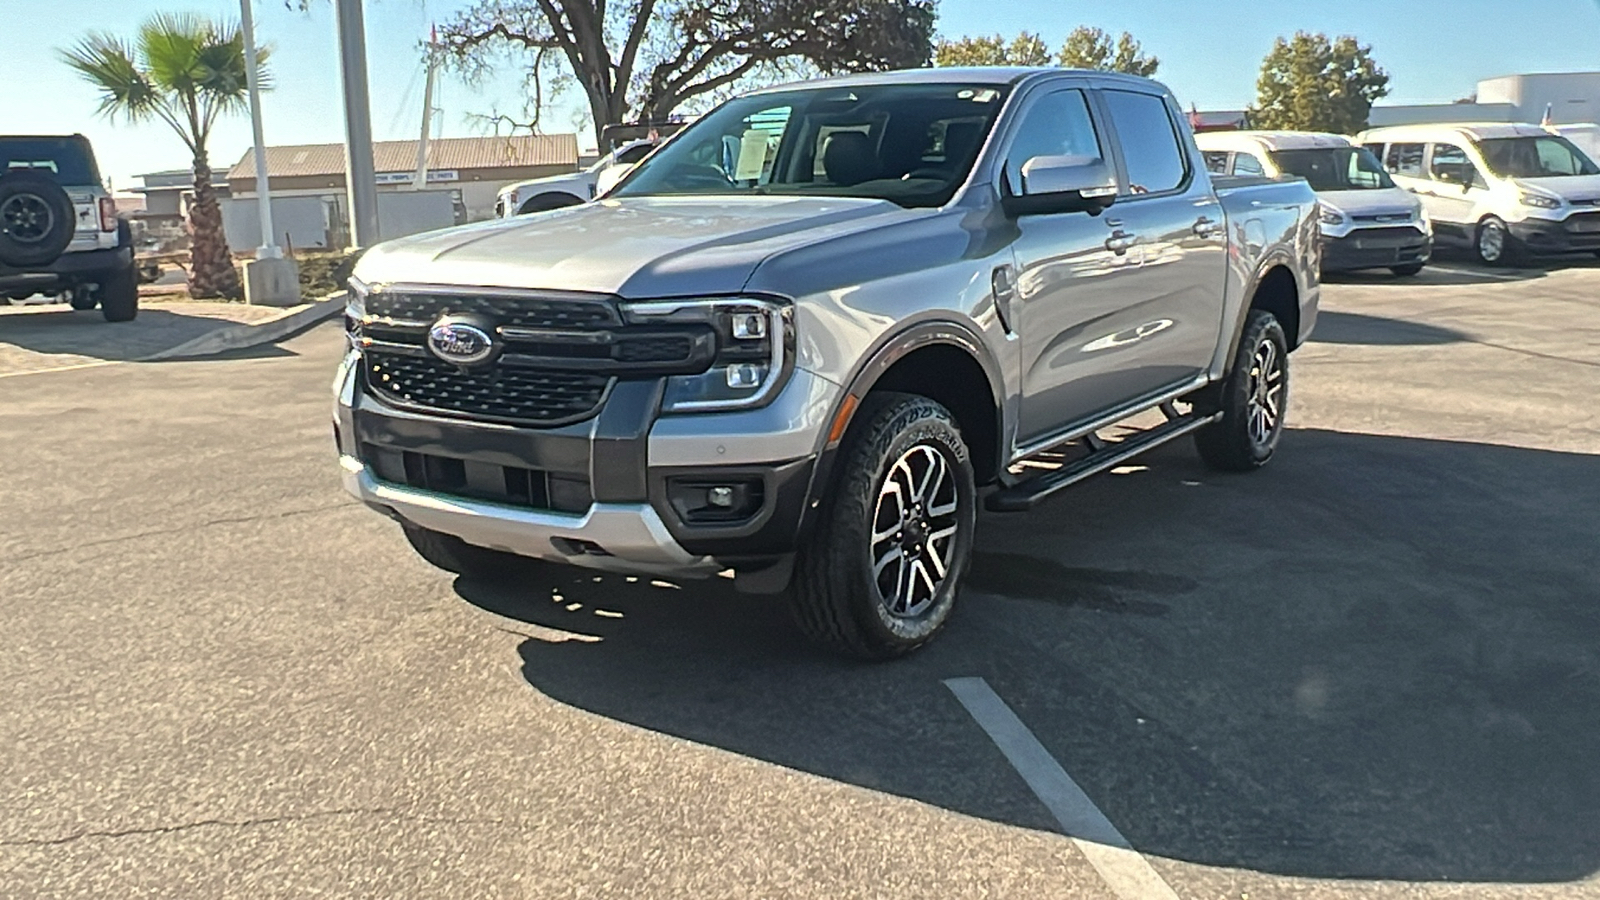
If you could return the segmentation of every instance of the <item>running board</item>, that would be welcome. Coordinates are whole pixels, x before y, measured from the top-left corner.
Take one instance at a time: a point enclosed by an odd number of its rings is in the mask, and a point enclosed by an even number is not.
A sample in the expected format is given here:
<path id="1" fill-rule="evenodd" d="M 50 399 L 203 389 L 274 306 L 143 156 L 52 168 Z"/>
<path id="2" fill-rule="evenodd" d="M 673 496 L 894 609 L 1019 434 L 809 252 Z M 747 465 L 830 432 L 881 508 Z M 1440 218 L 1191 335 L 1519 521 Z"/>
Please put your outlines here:
<path id="1" fill-rule="evenodd" d="M 1193 432 L 1221 418 L 1222 414 L 1174 416 L 1164 406 L 1163 411 L 1169 413 L 1169 420 L 1159 426 L 1113 443 L 1102 442 L 1093 434 L 1087 436 L 1091 453 L 1057 469 L 1034 477 L 1011 487 L 994 492 L 987 497 L 986 509 L 996 512 L 1019 512 L 1029 510 L 1041 501 L 1061 490 L 1114 467 L 1149 450 Z"/>

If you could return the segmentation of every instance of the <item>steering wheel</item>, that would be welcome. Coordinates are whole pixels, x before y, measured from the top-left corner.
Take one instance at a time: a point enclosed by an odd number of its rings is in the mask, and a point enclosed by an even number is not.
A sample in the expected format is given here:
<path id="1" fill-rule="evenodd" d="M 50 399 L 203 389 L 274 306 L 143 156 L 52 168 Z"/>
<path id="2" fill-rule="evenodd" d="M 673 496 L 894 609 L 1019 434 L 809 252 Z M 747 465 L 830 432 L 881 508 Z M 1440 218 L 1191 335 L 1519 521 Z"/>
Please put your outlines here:
<path id="1" fill-rule="evenodd" d="M 712 165 L 687 163 L 675 166 L 672 170 L 669 182 L 675 186 L 682 188 L 704 187 L 721 188 L 734 187 L 735 183 L 722 168 Z"/>

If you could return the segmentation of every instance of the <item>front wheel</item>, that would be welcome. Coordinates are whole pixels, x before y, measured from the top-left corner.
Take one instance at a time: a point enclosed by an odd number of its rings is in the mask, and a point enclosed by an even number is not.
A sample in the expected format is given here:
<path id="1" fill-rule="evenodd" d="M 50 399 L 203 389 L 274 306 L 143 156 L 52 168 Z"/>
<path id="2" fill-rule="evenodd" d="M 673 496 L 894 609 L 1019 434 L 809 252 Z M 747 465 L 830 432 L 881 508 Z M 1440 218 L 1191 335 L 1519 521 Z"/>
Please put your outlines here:
<path id="1" fill-rule="evenodd" d="M 795 618 L 807 636 L 843 655 L 875 661 L 903 656 L 931 640 L 948 620 L 969 561 L 976 527 L 976 490 L 969 452 L 954 418 L 943 405 L 922 396 L 886 392 L 868 395 L 839 452 L 840 475 L 834 489 L 828 492 L 799 555 L 792 601 Z"/>
<path id="2" fill-rule="evenodd" d="M 1480 223 L 1476 233 L 1474 246 L 1479 262 L 1489 266 L 1503 266 L 1515 264 L 1521 256 L 1520 249 L 1505 222 L 1497 217 L 1491 216 Z"/>
<path id="3" fill-rule="evenodd" d="M 1274 453 L 1282 432 L 1289 396 L 1288 348 L 1283 330 L 1276 317 L 1264 310 L 1257 309 L 1250 312 L 1229 374 L 1220 388 L 1221 419 L 1196 432 L 1196 445 L 1202 459 L 1212 468 L 1223 471 L 1249 471 L 1265 465 Z"/>

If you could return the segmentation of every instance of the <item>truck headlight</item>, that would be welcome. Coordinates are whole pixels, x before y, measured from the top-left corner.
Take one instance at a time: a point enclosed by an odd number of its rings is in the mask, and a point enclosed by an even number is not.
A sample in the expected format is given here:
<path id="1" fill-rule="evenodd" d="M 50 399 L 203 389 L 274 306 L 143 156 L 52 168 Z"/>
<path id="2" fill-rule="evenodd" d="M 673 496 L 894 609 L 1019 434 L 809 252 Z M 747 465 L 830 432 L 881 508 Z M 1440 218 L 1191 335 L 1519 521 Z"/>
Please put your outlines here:
<path id="1" fill-rule="evenodd" d="M 792 307 L 788 302 L 756 297 L 726 297 L 628 303 L 621 306 L 625 319 L 631 324 L 709 324 L 717 333 L 717 351 L 711 366 L 703 373 L 668 377 L 662 404 L 663 413 L 710 412 L 758 407 L 769 401 L 788 376 L 794 357 L 794 336 Z"/>
<path id="2" fill-rule="evenodd" d="M 366 284 L 352 276 L 348 281 L 347 299 L 344 314 L 344 322 L 347 338 L 352 348 L 358 348 L 357 342 L 362 323 L 366 315 L 365 300 L 370 291 Z"/>
<path id="3" fill-rule="evenodd" d="M 1561 205 L 1561 201 L 1555 198 L 1549 197 L 1543 195 L 1528 193 L 1521 194 L 1521 200 L 1523 204 L 1531 207 L 1543 209 L 1558 209 Z"/>

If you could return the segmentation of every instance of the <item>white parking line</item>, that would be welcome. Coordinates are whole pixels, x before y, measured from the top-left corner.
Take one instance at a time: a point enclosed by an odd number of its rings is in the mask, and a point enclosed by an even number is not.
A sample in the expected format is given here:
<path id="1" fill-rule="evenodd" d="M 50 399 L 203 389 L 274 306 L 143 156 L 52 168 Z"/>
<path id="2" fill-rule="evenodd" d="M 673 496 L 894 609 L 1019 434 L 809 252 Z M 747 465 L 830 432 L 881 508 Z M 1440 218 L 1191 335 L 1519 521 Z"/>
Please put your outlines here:
<path id="1" fill-rule="evenodd" d="M 16 377 L 99 367 L 120 364 L 127 361 L 123 360 L 101 360 L 39 369 L 0 373 L 0 378 Z"/>
<path id="2" fill-rule="evenodd" d="M 1478 269 L 1460 268 L 1429 263 L 1428 269 L 1434 271 L 1450 274 L 1477 277 L 1483 277 L 1509 281 L 1526 280 L 1526 276 L 1505 274 Z"/>
<path id="3" fill-rule="evenodd" d="M 981 677 L 948 678 L 944 682 L 1057 820 L 1064 834 L 1071 839 L 1116 895 L 1127 900 L 1177 900 L 1177 894 L 1130 844 L 1007 705 Z"/>

